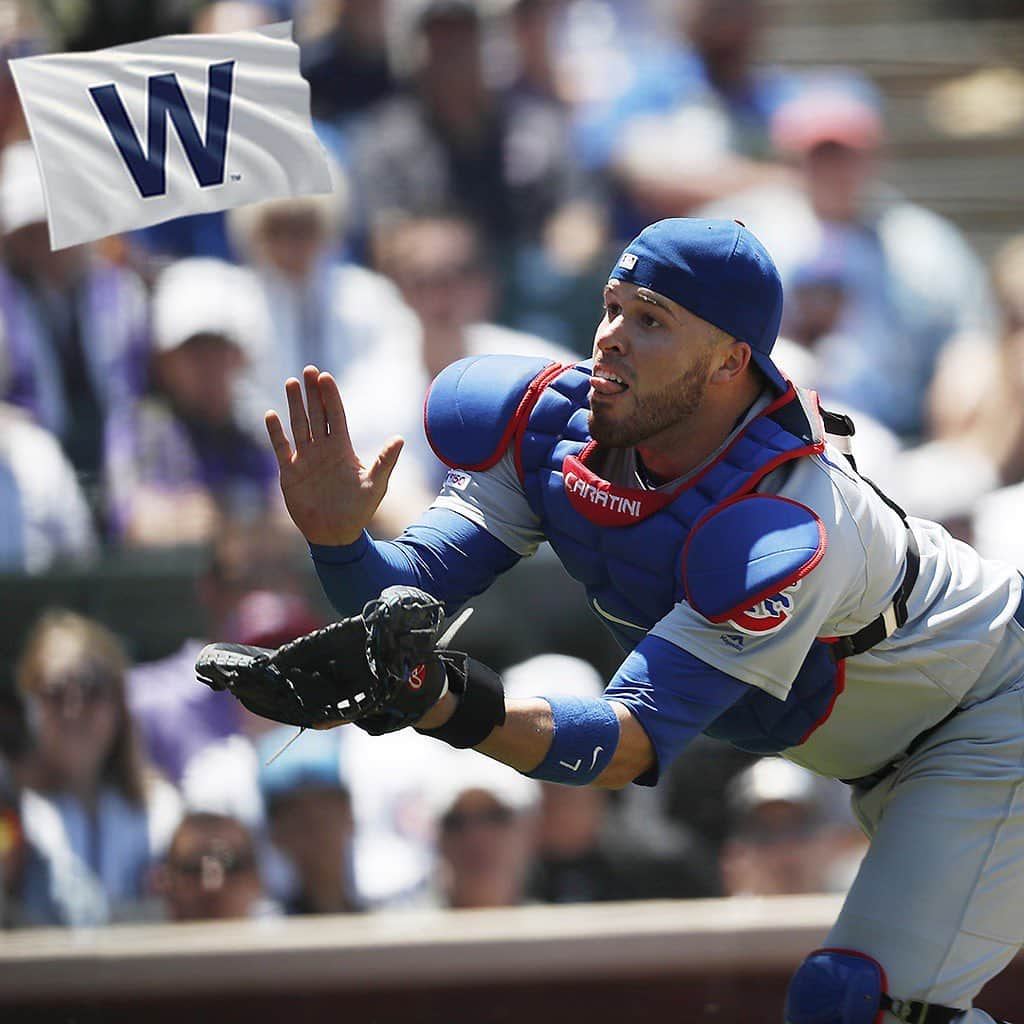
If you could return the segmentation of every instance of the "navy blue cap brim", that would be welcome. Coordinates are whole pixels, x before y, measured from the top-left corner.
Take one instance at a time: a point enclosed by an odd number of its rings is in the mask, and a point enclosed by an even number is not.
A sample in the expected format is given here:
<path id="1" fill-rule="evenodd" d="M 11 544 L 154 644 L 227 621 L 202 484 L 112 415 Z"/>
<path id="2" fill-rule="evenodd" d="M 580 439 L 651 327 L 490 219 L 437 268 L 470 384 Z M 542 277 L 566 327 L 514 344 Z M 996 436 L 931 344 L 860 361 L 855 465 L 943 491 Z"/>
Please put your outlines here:
<path id="1" fill-rule="evenodd" d="M 770 383 L 783 393 L 789 389 L 790 383 L 774 363 L 769 355 L 751 348 L 751 359 L 768 379 Z"/>

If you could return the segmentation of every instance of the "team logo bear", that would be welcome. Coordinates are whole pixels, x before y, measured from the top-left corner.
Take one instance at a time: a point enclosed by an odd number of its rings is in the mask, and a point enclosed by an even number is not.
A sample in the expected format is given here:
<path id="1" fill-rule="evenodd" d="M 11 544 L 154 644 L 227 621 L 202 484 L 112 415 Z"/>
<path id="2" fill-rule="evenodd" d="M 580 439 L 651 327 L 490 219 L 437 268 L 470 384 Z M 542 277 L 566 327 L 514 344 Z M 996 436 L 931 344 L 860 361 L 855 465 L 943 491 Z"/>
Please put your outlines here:
<path id="1" fill-rule="evenodd" d="M 798 580 L 778 593 L 758 602 L 750 608 L 732 617 L 729 622 L 743 633 L 760 636 L 778 631 L 789 621 L 795 608 L 794 595 L 802 583 Z"/>

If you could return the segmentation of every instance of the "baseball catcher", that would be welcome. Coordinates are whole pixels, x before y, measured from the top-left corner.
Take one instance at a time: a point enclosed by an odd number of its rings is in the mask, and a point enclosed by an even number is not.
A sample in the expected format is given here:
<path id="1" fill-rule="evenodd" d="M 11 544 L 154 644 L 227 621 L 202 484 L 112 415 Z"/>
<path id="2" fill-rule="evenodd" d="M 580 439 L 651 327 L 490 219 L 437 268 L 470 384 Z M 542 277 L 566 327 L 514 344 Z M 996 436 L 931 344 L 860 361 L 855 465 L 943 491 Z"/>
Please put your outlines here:
<path id="1" fill-rule="evenodd" d="M 853 428 L 788 379 L 771 359 L 782 316 L 782 283 L 772 258 L 749 229 L 733 221 L 672 219 L 652 224 L 628 244 L 609 273 L 591 359 L 563 365 L 520 355 L 469 356 L 441 370 L 424 406 L 426 439 L 451 470 L 436 501 L 394 541 L 367 533 L 403 444 L 395 437 L 366 465 L 354 451 L 337 382 L 311 365 L 285 385 L 292 441 L 276 411 L 265 418 L 287 508 L 307 542 L 324 591 L 344 621 L 273 652 L 215 645 L 200 657 L 199 674 L 261 714 L 301 726 L 351 721 L 374 733 L 407 727 L 497 759 L 531 778 L 573 786 L 652 785 L 700 733 L 759 754 L 775 754 L 849 785 L 859 821 L 873 841 L 827 942 L 797 967 L 785 1003 L 786 1024 L 994 1024 L 973 998 L 1024 945 L 1024 580 L 1016 567 L 983 558 L 935 524 L 907 515 L 859 473 L 839 443 Z M 545 541 L 586 591 L 589 604 L 620 643 L 624 657 L 601 697 L 504 697 L 497 676 L 443 643 L 440 608 L 459 609 Z"/>

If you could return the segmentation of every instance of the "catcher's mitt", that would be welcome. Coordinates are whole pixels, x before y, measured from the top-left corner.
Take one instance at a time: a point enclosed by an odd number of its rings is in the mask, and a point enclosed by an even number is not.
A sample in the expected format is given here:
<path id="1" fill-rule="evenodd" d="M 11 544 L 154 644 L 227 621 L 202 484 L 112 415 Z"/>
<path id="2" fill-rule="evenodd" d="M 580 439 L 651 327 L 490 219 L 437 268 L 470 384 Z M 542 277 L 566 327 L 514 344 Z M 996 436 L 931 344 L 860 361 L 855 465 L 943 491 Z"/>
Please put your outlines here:
<path id="1" fill-rule="evenodd" d="M 447 686 L 445 669 L 435 649 L 443 617 L 443 605 L 427 593 L 409 586 L 392 586 L 364 606 L 362 613 L 323 628 L 273 650 L 228 643 L 213 643 L 202 649 L 196 663 L 197 678 L 216 690 L 228 690 L 250 711 L 275 721 L 309 728 L 352 721 L 373 733 L 390 732 L 414 723 L 442 697 Z"/>

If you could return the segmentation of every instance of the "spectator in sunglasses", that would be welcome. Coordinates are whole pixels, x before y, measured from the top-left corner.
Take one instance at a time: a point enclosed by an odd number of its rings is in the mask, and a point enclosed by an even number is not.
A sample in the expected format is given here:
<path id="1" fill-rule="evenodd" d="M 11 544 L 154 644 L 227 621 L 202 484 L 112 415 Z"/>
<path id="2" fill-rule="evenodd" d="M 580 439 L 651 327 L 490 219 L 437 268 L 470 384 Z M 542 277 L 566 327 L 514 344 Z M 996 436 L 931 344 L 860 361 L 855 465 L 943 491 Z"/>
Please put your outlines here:
<path id="1" fill-rule="evenodd" d="M 498 763 L 478 758 L 462 757 L 463 751 L 451 751 L 460 763 L 438 778 L 432 800 L 437 832 L 437 886 L 442 903 L 452 908 L 472 908 L 513 906 L 525 902 L 527 878 L 535 849 L 536 816 L 540 793 L 540 785 Z"/>
<path id="2" fill-rule="evenodd" d="M 242 822 L 230 816 L 203 812 L 190 812 L 182 820 L 174 834 L 167 855 L 156 876 L 157 886 L 163 897 L 167 916 L 172 921 L 214 920 L 260 916 L 267 908 L 252 835 Z"/>
<path id="3" fill-rule="evenodd" d="M 41 854 L 41 870 L 27 873 L 21 898 L 28 914 L 40 923 L 91 926 L 151 914 L 149 882 L 152 864 L 161 856 L 181 811 L 175 790 L 144 765 L 125 698 L 126 659 L 116 638 L 100 624 L 70 611 L 50 611 L 29 635 L 15 675 L 34 734 L 34 747 L 27 756 L 20 810 L 26 837 Z"/>

